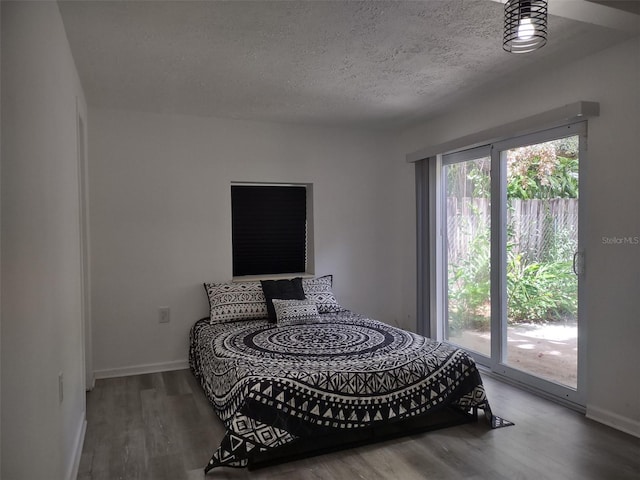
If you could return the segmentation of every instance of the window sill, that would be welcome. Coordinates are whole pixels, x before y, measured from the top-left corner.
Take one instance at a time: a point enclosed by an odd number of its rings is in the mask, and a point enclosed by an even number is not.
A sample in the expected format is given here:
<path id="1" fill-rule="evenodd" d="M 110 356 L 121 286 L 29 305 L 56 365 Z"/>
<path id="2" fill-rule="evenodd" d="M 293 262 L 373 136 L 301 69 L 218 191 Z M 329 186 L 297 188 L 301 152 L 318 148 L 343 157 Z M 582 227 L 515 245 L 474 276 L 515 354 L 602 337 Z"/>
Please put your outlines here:
<path id="1" fill-rule="evenodd" d="M 232 282 L 236 283 L 237 282 L 258 281 L 261 280 L 270 280 L 289 279 L 297 277 L 308 278 L 313 278 L 315 274 L 308 272 L 301 273 L 293 273 L 271 274 L 256 275 L 236 276 L 232 277 Z"/>

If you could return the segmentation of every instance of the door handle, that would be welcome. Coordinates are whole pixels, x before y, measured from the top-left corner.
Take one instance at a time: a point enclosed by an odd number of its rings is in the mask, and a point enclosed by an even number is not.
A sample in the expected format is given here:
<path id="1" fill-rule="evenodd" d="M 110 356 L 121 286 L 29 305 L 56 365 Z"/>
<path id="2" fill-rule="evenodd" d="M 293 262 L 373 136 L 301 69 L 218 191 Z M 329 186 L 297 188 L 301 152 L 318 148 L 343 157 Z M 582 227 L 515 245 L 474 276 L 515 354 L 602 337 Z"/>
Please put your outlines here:
<path id="1" fill-rule="evenodd" d="M 576 276 L 583 274 L 584 274 L 584 253 L 580 251 L 576 251 L 573 256 L 573 262 L 572 267 L 573 271 Z"/>

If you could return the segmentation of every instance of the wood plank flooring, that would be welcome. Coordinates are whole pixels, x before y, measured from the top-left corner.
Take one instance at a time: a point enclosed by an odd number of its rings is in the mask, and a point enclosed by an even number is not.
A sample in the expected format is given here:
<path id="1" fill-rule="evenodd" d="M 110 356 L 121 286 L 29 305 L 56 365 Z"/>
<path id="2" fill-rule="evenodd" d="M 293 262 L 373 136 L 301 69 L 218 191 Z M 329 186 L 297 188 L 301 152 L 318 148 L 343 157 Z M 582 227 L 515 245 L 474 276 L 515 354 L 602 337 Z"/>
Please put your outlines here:
<path id="1" fill-rule="evenodd" d="M 592 421 L 566 408 L 486 377 L 484 381 L 492 408 L 498 414 L 515 422 L 515 426 L 490 431 L 483 422 L 426 433 L 255 470 L 219 468 L 204 476 L 203 468 L 224 435 L 224 428 L 212 410 L 198 383 L 188 370 L 97 380 L 95 389 L 87 394 L 87 429 L 78 480 L 199 480 L 203 479 L 370 480 L 416 480 L 420 479 L 457 480 L 565 480 L 640 480 L 640 440 Z"/>

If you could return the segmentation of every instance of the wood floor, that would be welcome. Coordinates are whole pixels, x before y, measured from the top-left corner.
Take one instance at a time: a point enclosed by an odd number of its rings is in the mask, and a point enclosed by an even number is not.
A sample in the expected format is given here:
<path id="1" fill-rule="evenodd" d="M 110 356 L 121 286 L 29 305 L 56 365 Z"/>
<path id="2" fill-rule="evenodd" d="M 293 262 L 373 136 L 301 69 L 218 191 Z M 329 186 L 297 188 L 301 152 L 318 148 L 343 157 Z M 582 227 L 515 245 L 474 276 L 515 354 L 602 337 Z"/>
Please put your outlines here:
<path id="1" fill-rule="evenodd" d="M 204 476 L 203 468 L 223 436 L 224 428 L 213 412 L 199 385 L 188 370 L 100 380 L 87 396 L 87 429 L 78 480 L 154 479 L 159 480 L 232 479 L 341 480 L 353 479 L 382 480 L 446 479 L 491 480 L 545 479 L 556 480 L 640 480 L 640 440 L 587 419 L 582 415 L 489 378 L 483 379 L 494 412 L 516 423 L 513 427 L 491 430 L 482 422 L 426 433 L 255 470 L 219 468 Z"/>

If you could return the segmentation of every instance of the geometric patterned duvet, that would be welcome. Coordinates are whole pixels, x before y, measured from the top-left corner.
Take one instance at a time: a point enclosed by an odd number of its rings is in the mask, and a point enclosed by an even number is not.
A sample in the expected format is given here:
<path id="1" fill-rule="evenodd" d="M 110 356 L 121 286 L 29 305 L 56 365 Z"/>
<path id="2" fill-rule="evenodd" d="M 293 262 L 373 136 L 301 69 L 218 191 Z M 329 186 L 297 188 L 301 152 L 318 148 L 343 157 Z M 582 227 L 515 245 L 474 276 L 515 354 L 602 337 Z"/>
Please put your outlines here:
<path id="1" fill-rule="evenodd" d="M 265 319 L 211 325 L 207 318 L 197 322 L 191 330 L 189 360 L 192 371 L 200 381 L 207 396 L 226 428 L 226 435 L 204 471 L 219 466 L 245 467 L 249 464 L 253 455 L 317 435 L 331 434 L 428 414 L 449 405 L 468 411 L 473 408 L 483 409 L 488 418 L 491 414 L 480 376 L 473 360 L 461 350 L 356 314 L 347 311 L 320 315 L 320 321 L 283 324 L 271 324 Z"/>

